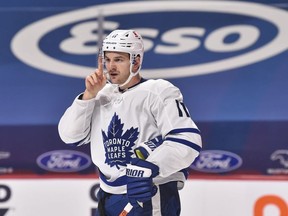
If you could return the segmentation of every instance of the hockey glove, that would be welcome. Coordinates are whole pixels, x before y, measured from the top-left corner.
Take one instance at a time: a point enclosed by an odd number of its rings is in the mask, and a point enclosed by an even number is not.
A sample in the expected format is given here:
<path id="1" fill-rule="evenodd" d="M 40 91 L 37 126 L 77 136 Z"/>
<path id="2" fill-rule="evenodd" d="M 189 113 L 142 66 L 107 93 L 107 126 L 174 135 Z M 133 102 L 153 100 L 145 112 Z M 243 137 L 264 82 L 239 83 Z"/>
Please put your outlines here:
<path id="1" fill-rule="evenodd" d="M 156 165 L 147 161 L 142 160 L 137 158 L 133 158 L 131 162 L 131 164 L 127 165 L 126 171 L 127 179 L 127 194 L 129 201 L 133 206 L 137 206 L 138 205 L 137 201 L 140 202 L 144 202 L 150 200 L 157 192 L 157 188 L 154 184 L 153 186 L 153 180 L 151 180 L 159 174 L 159 167 Z"/>

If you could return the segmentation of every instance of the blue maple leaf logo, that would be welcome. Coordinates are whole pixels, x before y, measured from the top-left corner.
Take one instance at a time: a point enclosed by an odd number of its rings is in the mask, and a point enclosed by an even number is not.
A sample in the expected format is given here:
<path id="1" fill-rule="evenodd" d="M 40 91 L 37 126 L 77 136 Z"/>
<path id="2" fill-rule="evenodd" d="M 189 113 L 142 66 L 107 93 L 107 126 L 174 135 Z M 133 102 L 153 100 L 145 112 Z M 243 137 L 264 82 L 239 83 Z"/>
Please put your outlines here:
<path id="1" fill-rule="evenodd" d="M 135 144 L 135 142 L 138 138 L 139 132 L 138 133 L 138 128 L 135 128 L 131 127 L 130 129 L 126 130 L 124 134 L 123 133 L 123 128 L 124 124 L 120 122 L 122 121 L 121 120 L 115 112 L 108 127 L 107 135 L 102 129 L 103 142 L 104 140 L 105 156 L 106 158 L 105 163 L 109 164 L 111 166 L 109 167 L 116 166 L 118 170 L 119 168 L 120 170 L 120 166 L 125 166 L 130 162 L 132 154 L 133 154 L 132 148 Z"/>

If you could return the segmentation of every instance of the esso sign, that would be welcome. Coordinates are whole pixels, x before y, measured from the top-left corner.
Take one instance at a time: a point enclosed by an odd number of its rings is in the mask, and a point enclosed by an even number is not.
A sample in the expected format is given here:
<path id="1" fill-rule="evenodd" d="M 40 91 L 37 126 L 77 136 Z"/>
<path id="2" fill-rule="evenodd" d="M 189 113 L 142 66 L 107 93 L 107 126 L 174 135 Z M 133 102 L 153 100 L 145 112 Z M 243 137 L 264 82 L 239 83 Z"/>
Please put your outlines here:
<path id="1" fill-rule="evenodd" d="M 87 59 L 81 63 L 77 60 L 88 55 L 95 65 L 99 43 L 105 35 L 116 29 L 125 27 L 138 31 L 143 37 L 145 46 L 144 65 L 142 75 L 147 78 L 171 78 L 201 75 L 225 71 L 249 65 L 272 57 L 288 49 L 288 30 L 287 26 L 288 20 L 288 13 L 283 10 L 261 4 L 237 1 L 138 1 L 132 2 L 115 3 L 93 6 L 48 17 L 30 24 L 18 32 L 14 37 L 11 43 L 11 48 L 15 56 L 23 62 L 39 70 L 65 76 L 84 78 L 94 70 L 96 65 L 87 66 Z M 51 51 L 51 47 L 55 41 L 60 41 L 55 46 L 56 53 L 46 53 L 44 44 L 45 39 L 48 41 L 45 47 Z M 69 32 L 61 37 L 55 35 L 58 30 L 69 28 Z M 230 17 L 241 18 L 235 24 Z M 215 21 L 213 17 L 220 17 L 223 23 Z M 257 20 L 250 23 L 242 20 Z M 205 22 L 207 16 L 211 16 L 210 20 Z M 214 24 L 213 28 L 209 28 L 212 22 Z M 267 39 L 266 35 L 271 35 Z M 63 55 L 67 56 L 61 59 Z"/>
<path id="2" fill-rule="evenodd" d="M 185 53 L 197 50 L 202 44 L 201 38 L 206 34 L 205 28 L 193 27 L 181 27 L 168 30 L 161 35 L 158 29 L 150 28 L 145 28 L 135 27 L 134 29 L 142 35 L 146 53 L 152 49 L 152 51 L 157 54 L 170 55 Z M 259 37 L 260 33 L 256 27 L 247 25 L 232 25 L 220 28 L 214 31 L 205 38 L 204 45 L 207 50 L 215 52 L 231 52 L 244 49 L 255 43 Z M 85 44 L 95 40 L 95 22 L 91 21 L 75 25 L 71 30 L 72 36 L 66 39 L 64 39 L 60 45 L 61 49 L 66 52 L 72 54 L 95 54 L 96 49 L 92 46 L 85 46 Z M 239 39 L 232 43 L 224 43 L 224 39 L 232 34 L 239 34 Z M 119 26 L 119 23 L 106 21 L 105 25 L 113 27 L 115 26 Z M 160 37 L 163 44 L 156 44 L 155 46 L 153 39 L 158 37 Z M 113 28 L 109 28 L 105 30 L 113 30 Z"/>

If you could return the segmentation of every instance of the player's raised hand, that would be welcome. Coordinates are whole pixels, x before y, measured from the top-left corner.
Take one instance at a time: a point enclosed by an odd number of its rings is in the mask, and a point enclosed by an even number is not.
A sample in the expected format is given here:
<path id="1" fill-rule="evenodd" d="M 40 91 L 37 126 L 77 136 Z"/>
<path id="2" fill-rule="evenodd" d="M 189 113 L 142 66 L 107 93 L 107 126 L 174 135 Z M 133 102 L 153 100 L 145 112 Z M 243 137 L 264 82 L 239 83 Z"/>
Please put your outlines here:
<path id="1" fill-rule="evenodd" d="M 106 82 L 106 77 L 103 71 L 102 57 L 99 54 L 98 59 L 98 67 L 95 72 L 87 76 L 85 80 L 85 84 L 86 88 L 82 99 L 85 100 L 91 99 L 96 97 L 97 93 L 105 86 Z"/>

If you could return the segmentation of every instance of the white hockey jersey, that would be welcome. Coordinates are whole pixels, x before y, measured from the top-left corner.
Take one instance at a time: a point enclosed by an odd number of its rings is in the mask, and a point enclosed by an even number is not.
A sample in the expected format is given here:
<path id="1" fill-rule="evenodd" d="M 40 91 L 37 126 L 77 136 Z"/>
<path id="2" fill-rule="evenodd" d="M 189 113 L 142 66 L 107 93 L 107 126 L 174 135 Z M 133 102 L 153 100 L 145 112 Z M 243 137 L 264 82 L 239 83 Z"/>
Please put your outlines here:
<path id="1" fill-rule="evenodd" d="M 126 166 L 134 155 L 134 150 L 139 144 L 161 135 L 164 142 L 150 154 L 147 160 L 159 166 L 159 170 L 160 174 L 154 180 L 154 184 L 160 184 L 172 181 L 185 181 L 185 176 L 181 171 L 189 166 L 198 155 L 202 145 L 200 133 L 197 127 L 190 117 L 189 113 L 183 102 L 181 91 L 169 82 L 161 79 L 155 80 L 146 80 L 142 79 L 140 83 L 122 92 L 112 84 L 107 84 L 97 95 L 95 99 L 87 100 L 81 100 L 81 95 L 76 98 L 71 106 L 66 110 L 59 123 L 59 133 L 62 140 L 66 143 L 79 145 L 89 143 L 91 144 L 91 154 L 92 160 L 99 170 L 100 174 L 100 186 L 104 191 L 114 194 L 119 194 L 126 193 Z"/>

